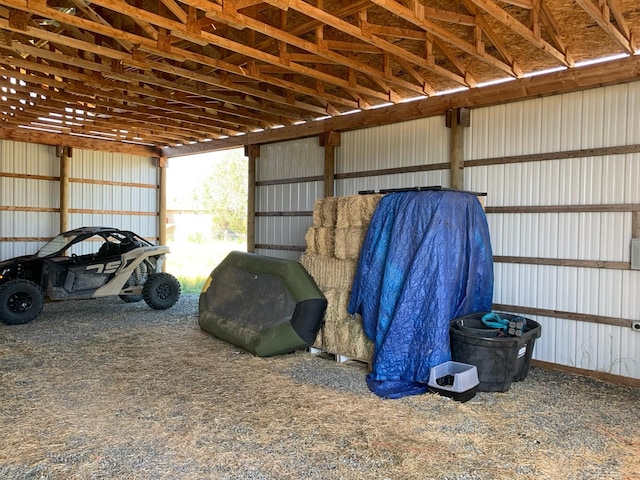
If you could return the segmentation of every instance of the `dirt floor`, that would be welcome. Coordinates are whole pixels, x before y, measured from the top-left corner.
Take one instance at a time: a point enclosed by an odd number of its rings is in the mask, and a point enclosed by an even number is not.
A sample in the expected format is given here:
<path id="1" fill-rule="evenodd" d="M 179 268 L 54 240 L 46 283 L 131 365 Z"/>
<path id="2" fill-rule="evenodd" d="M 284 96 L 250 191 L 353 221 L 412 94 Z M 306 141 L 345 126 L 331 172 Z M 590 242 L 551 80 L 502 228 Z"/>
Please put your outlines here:
<path id="1" fill-rule="evenodd" d="M 532 367 L 527 380 L 514 384 L 507 393 L 481 393 L 465 404 L 432 394 L 385 401 L 370 393 L 365 385 L 366 366 L 355 361 L 342 364 L 304 352 L 270 358 L 256 358 L 201 331 L 197 324 L 197 295 L 184 296 L 173 309 L 158 313 L 141 304 L 126 304 L 115 299 L 47 304 L 41 317 L 27 326 L 0 326 L 0 479 L 561 479 L 640 479 L 640 390 Z"/>

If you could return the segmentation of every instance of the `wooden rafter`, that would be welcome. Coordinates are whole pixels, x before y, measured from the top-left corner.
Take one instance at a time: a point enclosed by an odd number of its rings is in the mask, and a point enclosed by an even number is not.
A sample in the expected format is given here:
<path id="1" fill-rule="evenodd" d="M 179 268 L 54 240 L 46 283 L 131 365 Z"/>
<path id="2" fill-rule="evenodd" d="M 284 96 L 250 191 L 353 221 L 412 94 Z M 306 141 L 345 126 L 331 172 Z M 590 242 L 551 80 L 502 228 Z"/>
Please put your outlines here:
<path id="1" fill-rule="evenodd" d="M 608 0 L 600 2 L 601 7 L 599 8 L 590 0 L 575 0 L 603 30 L 628 53 L 633 54 L 637 49 L 635 43 L 632 39 L 630 32 L 625 20 L 620 13 L 619 9 L 615 0 Z M 610 15 L 613 11 L 617 26 L 611 22 Z"/>
<path id="2" fill-rule="evenodd" d="M 478 85 L 508 77 L 522 78 L 527 74 L 615 54 L 636 52 L 640 21 L 635 0 L 371 0 L 55 0 L 0 0 L 0 86 L 14 85 L 0 113 L 4 129 L 24 127 L 42 133 L 56 123 L 67 139 L 82 137 L 112 145 L 119 141 L 149 145 L 185 145 L 206 140 L 212 145 L 260 132 L 267 138 L 283 138 L 284 130 L 307 131 L 299 123 L 350 112 L 427 96 L 436 99 L 439 93 L 463 87 L 474 93 Z M 91 113 L 75 116 L 75 110 Z"/>

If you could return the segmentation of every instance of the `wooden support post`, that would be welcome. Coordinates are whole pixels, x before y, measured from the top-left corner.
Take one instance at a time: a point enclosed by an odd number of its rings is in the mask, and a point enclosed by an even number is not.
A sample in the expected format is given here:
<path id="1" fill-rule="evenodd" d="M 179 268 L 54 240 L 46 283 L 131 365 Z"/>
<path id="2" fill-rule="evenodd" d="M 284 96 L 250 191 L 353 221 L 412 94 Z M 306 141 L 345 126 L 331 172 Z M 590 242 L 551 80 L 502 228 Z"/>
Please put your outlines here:
<path id="1" fill-rule="evenodd" d="M 256 203 L 256 163 L 260 155 L 260 145 L 245 145 L 245 154 L 248 158 L 248 186 L 247 209 L 247 252 L 254 253 L 255 249 Z"/>
<path id="2" fill-rule="evenodd" d="M 640 212 L 635 211 L 637 212 L 633 212 L 632 217 L 632 238 L 640 238 Z"/>
<path id="3" fill-rule="evenodd" d="M 331 197 L 335 195 L 334 189 L 335 179 L 335 147 L 340 146 L 340 132 L 333 131 L 323 133 L 319 137 L 319 143 L 321 147 L 324 147 L 324 197 Z"/>
<path id="4" fill-rule="evenodd" d="M 166 191 L 167 177 L 167 171 L 168 161 L 167 157 L 158 157 L 159 179 L 159 189 L 158 228 L 158 235 L 159 245 L 166 245 L 167 241 L 166 225 L 167 221 L 167 195 Z"/>
<path id="5" fill-rule="evenodd" d="M 446 117 L 447 127 L 451 128 L 450 145 L 450 167 L 451 175 L 450 188 L 458 190 L 464 190 L 464 137 L 462 127 L 467 127 L 470 125 L 469 116 L 469 110 L 465 108 L 448 109 Z"/>
<path id="6" fill-rule="evenodd" d="M 69 181 L 70 159 L 72 155 L 71 147 L 62 147 L 57 147 L 57 155 L 60 160 L 60 186 L 59 190 L 60 196 L 60 206 L 59 223 L 60 233 L 69 230 Z"/>

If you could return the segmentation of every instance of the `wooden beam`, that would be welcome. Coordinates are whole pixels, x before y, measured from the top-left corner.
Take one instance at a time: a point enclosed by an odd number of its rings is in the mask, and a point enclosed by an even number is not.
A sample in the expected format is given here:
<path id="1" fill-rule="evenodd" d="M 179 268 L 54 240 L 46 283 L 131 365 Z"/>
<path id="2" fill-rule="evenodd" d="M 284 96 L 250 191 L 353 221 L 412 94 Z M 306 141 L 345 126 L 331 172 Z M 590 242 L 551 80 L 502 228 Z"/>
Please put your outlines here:
<path id="1" fill-rule="evenodd" d="M 248 186 L 247 209 L 247 252 L 254 253 L 256 248 L 255 238 L 256 228 L 256 164 L 259 160 L 260 152 L 260 145 L 247 145 L 245 148 L 245 154 L 248 158 Z"/>
<path id="2" fill-rule="evenodd" d="M 432 97 L 423 100 L 341 116 L 321 121 L 316 121 L 266 132 L 248 134 L 243 136 L 174 148 L 164 149 L 166 156 L 181 156 L 235 147 L 252 143 L 269 143 L 318 135 L 325 131 L 347 131 L 395 123 L 444 114 L 449 109 L 463 106 L 471 108 L 501 104 L 544 96 L 576 91 L 620 83 L 635 81 L 640 77 L 640 54 L 610 62 L 568 69 L 543 75 L 517 79 L 502 84 L 470 89 L 457 93 Z"/>
<path id="3" fill-rule="evenodd" d="M 320 146 L 324 147 L 324 197 L 334 197 L 335 173 L 335 149 L 340 143 L 340 132 L 330 131 L 332 132 L 325 132 L 319 136 L 319 140 Z"/>
<path id="4" fill-rule="evenodd" d="M 160 245 L 167 245 L 167 239 L 166 225 L 167 221 L 167 171 L 168 161 L 167 157 L 160 156 L 157 161 L 157 166 L 159 173 L 159 183 L 158 192 L 159 196 L 158 217 L 158 237 Z M 163 263 L 163 271 L 165 266 Z"/>
<path id="5" fill-rule="evenodd" d="M 543 39 L 535 36 L 533 31 L 490 0 L 470 0 L 476 5 L 512 30 L 538 48 L 546 52 L 564 65 L 569 66 L 570 64 L 567 59 L 566 52 L 562 52 L 558 50 Z"/>
<path id="6" fill-rule="evenodd" d="M 416 11 L 405 6 L 394 0 L 372 0 L 373 3 L 381 7 L 411 23 L 421 28 L 462 51 L 511 75 L 513 67 L 488 54 L 484 50 L 479 51 L 475 45 L 463 39 L 452 33 L 444 27 L 428 19 L 427 12 L 421 12 L 420 8 Z"/>
<path id="7" fill-rule="evenodd" d="M 607 8 L 607 15 L 605 16 L 601 10 L 599 10 L 591 0 L 575 0 L 578 5 L 615 41 L 629 54 L 635 54 L 635 45 L 632 45 L 629 31 L 624 22 L 622 25 L 623 31 L 619 30 L 611 23 L 608 12 L 608 5 Z M 623 32 L 627 31 L 627 37 Z"/>
<path id="8" fill-rule="evenodd" d="M 30 143 L 57 146 L 62 143 L 68 146 L 82 149 L 115 152 L 150 157 L 159 157 L 159 151 L 155 147 L 129 144 L 115 141 L 110 141 L 81 137 L 70 135 L 44 132 L 31 129 L 8 128 L 0 127 L 0 139 L 10 140 Z"/>
<path id="9" fill-rule="evenodd" d="M 60 198 L 59 227 L 60 228 L 59 232 L 65 232 L 69 230 L 69 202 L 70 198 L 69 189 L 69 182 L 70 162 L 69 147 L 61 146 L 56 146 L 59 154 L 60 166 L 59 192 Z"/>
<path id="10" fill-rule="evenodd" d="M 461 118 L 464 111 L 468 114 L 468 109 L 455 108 L 457 109 L 452 109 L 447 112 L 447 121 L 450 128 L 450 144 L 449 148 L 450 158 L 450 188 L 457 190 L 464 190 L 464 136 L 463 127 L 465 123 Z"/>

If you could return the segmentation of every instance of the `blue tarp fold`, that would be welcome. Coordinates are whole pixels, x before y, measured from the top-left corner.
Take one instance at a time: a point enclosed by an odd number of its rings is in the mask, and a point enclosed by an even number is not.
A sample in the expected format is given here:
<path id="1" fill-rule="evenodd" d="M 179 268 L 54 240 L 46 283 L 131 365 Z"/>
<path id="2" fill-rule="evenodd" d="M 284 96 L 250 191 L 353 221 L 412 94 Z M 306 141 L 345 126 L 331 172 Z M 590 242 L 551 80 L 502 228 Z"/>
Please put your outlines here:
<path id="1" fill-rule="evenodd" d="M 449 343 L 449 321 L 474 312 L 491 310 L 493 291 L 493 260 L 486 217 L 476 195 L 454 191 L 420 191 L 389 194 L 382 198 L 374 214 L 362 247 L 348 308 L 349 313 L 362 315 L 365 333 L 375 344 L 372 370 L 367 379 L 368 387 L 380 397 L 397 398 L 426 392 L 430 368 L 451 359 Z"/>

